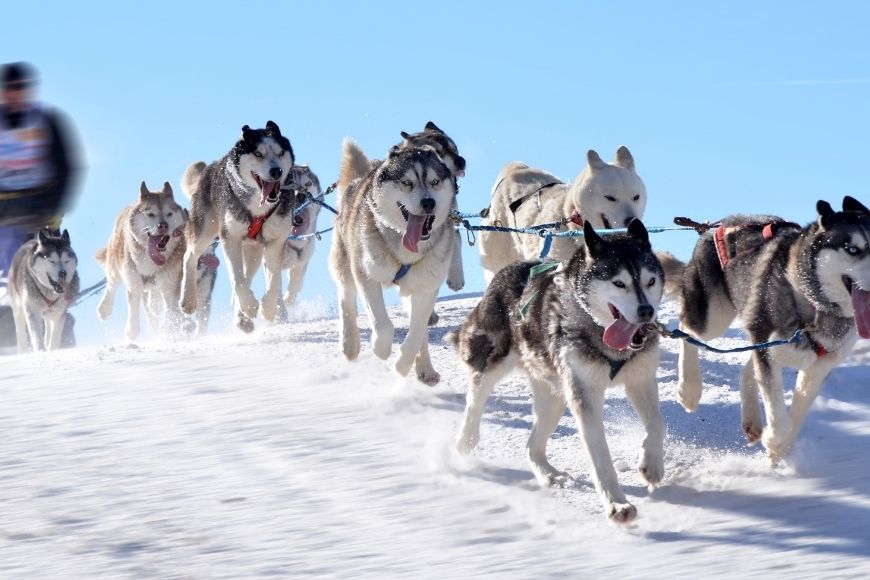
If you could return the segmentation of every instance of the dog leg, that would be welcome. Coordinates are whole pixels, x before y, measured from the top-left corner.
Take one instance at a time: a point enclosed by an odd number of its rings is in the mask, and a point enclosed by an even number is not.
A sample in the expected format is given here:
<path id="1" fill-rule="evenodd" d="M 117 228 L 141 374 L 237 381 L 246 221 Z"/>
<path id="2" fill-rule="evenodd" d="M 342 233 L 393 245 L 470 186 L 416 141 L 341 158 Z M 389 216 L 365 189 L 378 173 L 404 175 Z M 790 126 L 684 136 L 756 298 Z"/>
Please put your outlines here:
<path id="1" fill-rule="evenodd" d="M 423 344 L 420 352 L 415 359 L 415 367 L 417 378 L 426 385 L 433 386 L 440 381 L 440 374 L 433 368 L 429 351 L 428 339 Z"/>
<path id="2" fill-rule="evenodd" d="M 684 340 L 680 342 L 678 381 L 678 393 L 679 401 L 686 411 L 693 412 L 697 409 L 701 397 L 702 389 L 702 381 L 699 362 L 698 348 Z"/>
<path id="3" fill-rule="evenodd" d="M 342 345 L 343 352 L 348 360 L 354 360 L 358 357 L 360 350 L 360 338 L 359 329 L 357 323 L 358 312 L 357 307 L 357 295 L 354 283 L 343 283 L 339 280 L 335 280 L 338 289 L 339 315 L 341 322 L 339 329 L 339 340 Z"/>
<path id="4" fill-rule="evenodd" d="M 282 239 L 268 243 L 265 248 L 263 261 L 265 270 L 266 288 L 261 304 L 262 313 L 264 318 L 270 322 L 274 322 L 278 313 L 281 296 L 281 281 L 284 246 L 286 242 Z"/>
<path id="5" fill-rule="evenodd" d="M 537 480 L 544 486 L 563 486 L 570 480 L 570 476 L 565 472 L 559 471 L 549 463 L 546 453 L 546 447 L 550 437 L 564 413 L 566 406 L 564 400 L 558 395 L 554 393 L 548 382 L 531 379 L 531 384 L 533 395 L 533 426 L 527 444 L 527 457 Z"/>
<path id="6" fill-rule="evenodd" d="M 45 350 L 45 327 L 43 318 L 41 314 L 30 308 L 25 306 L 24 308 L 26 315 L 26 325 L 33 351 L 40 351 Z M 19 352 L 27 352 L 27 349 L 22 350 L 19 342 Z"/>
<path id="7" fill-rule="evenodd" d="M 393 367 L 403 376 L 407 376 L 413 362 L 422 349 L 424 344 L 428 339 L 428 328 L 427 321 L 434 308 L 436 292 L 428 293 L 418 292 L 410 296 L 410 316 L 408 332 L 405 339 L 400 347 L 400 354 Z"/>
<path id="8" fill-rule="evenodd" d="M 60 348 L 62 334 L 66 319 L 66 311 L 60 313 L 59 317 L 55 317 L 45 318 L 44 321 L 46 334 L 47 350 L 52 351 L 56 350 Z"/>
<path id="9" fill-rule="evenodd" d="M 462 454 L 468 454 L 475 448 L 479 441 L 480 436 L 479 429 L 482 416 L 485 410 L 486 402 L 496 384 L 512 370 L 517 360 L 516 356 L 511 354 L 506 358 L 493 364 L 484 370 L 470 372 L 470 382 L 468 391 L 466 395 L 466 404 L 462 426 L 456 440 L 456 450 Z"/>
<path id="10" fill-rule="evenodd" d="M 295 303 L 296 298 L 302 287 L 304 276 L 307 270 L 308 261 L 303 261 L 292 266 L 288 269 L 287 280 L 287 289 L 284 295 L 284 301 L 289 306 Z"/>
<path id="11" fill-rule="evenodd" d="M 143 296 L 143 289 L 140 281 L 136 281 L 135 277 L 131 276 L 127 281 L 126 293 L 128 306 L 128 318 L 125 331 L 126 338 L 130 342 L 134 342 L 140 332 L 140 308 Z"/>
<path id="12" fill-rule="evenodd" d="M 21 306 L 13 305 L 12 309 L 16 335 L 17 353 L 22 354 L 31 350 L 30 340 L 28 336 L 28 318 L 26 308 Z"/>
<path id="13" fill-rule="evenodd" d="M 242 250 L 242 242 L 236 239 L 222 238 L 222 246 L 233 291 L 233 295 L 236 305 L 238 322 L 242 324 L 244 318 L 251 319 L 257 316 L 259 304 L 249 285 L 245 285 L 245 279 Z"/>
<path id="14" fill-rule="evenodd" d="M 819 358 L 816 363 L 807 369 L 800 371 L 797 376 L 790 412 L 792 426 L 790 437 L 784 441 L 779 450 L 780 456 L 784 456 L 788 454 L 795 441 L 813 402 L 819 393 L 829 373 L 841 363 L 849 349 L 844 349 L 842 355 L 830 354 Z"/>
<path id="15" fill-rule="evenodd" d="M 116 276 L 111 275 L 107 271 L 105 289 L 97 308 L 98 317 L 104 322 L 112 313 L 115 294 L 117 290 L 119 281 Z"/>
<path id="16" fill-rule="evenodd" d="M 218 231 L 217 220 L 204 220 L 203 227 L 210 223 L 210 227 L 202 231 L 195 237 L 191 233 L 192 229 L 190 224 L 186 235 L 187 245 L 183 260 L 183 269 L 181 285 L 181 295 L 180 308 L 184 314 L 191 315 L 196 311 L 198 298 L 196 289 L 198 260 L 212 242 Z M 232 272 L 230 276 L 232 282 Z"/>
<path id="17" fill-rule="evenodd" d="M 742 431 L 749 445 L 755 445 L 761 438 L 763 427 L 761 412 L 758 396 L 758 384 L 755 377 L 753 360 L 750 358 L 743 367 L 741 374 L 740 391 L 741 389 L 741 425 Z"/>
<path id="18" fill-rule="evenodd" d="M 463 288 L 465 284 L 462 257 L 462 237 L 459 231 L 455 229 L 454 243 L 452 252 L 450 265 L 448 273 L 447 282 L 448 287 L 456 293 Z"/>
<path id="19" fill-rule="evenodd" d="M 785 456 L 792 431 L 792 422 L 785 405 L 782 375 L 782 368 L 771 359 L 769 351 L 753 351 L 753 359 L 755 376 L 763 399 L 767 424 L 763 431 L 761 440 L 772 462 L 776 463 Z M 753 336 L 752 340 L 757 342 Z"/>
<path id="20" fill-rule="evenodd" d="M 660 408 L 657 384 L 654 377 L 648 381 L 626 385 L 626 395 L 639 417 L 645 429 L 646 434 L 642 442 L 638 465 L 638 469 L 651 488 L 660 483 L 664 474 L 664 449 L 663 449 L 665 430 Z"/>
<path id="21" fill-rule="evenodd" d="M 371 346 L 375 355 L 382 359 L 386 359 L 390 356 L 394 335 L 394 328 L 385 306 L 382 287 L 380 283 L 365 279 L 367 280 L 358 280 L 357 285 L 372 328 Z M 410 365 L 413 360 L 413 355 L 403 375 L 407 375 Z M 412 354 L 416 355 L 419 351 L 419 346 L 417 352 Z"/>
<path id="22" fill-rule="evenodd" d="M 584 445 L 592 466 L 593 481 L 601 497 L 605 511 L 610 519 L 617 523 L 628 523 L 636 517 L 637 509 L 628 502 L 619 484 L 605 436 L 603 417 L 604 398 L 605 398 L 604 388 L 598 387 L 588 388 L 572 377 L 567 387 L 568 405 L 578 423 Z"/>

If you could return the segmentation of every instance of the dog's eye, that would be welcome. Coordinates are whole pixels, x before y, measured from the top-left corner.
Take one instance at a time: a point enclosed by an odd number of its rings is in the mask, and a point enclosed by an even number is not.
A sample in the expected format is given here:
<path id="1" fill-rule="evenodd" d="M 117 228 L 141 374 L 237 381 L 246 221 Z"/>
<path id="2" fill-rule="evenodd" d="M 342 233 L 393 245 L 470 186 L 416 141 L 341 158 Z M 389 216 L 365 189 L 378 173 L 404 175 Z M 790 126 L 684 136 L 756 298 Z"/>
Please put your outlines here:
<path id="1" fill-rule="evenodd" d="M 429 183 L 433 187 L 437 186 L 440 182 L 440 179 L 436 179 L 438 178 L 434 179 Z"/>
<path id="2" fill-rule="evenodd" d="M 282 148 L 277 155 L 277 157 L 282 157 L 284 154 L 285 152 Z"/>
<path id="3" fill-rule="evenodd" d="M 308 181 L 305 185 L 305 187 L 310 187 L 312 186 L 312 182 L 310 181 Z"/>
<path id="4" fill-rule="evenodd" d="M 155 217 L 155 214 L 152 212 L 147 212 L 146 215 L 151 218 Z"/>
<path id="5" fill-rule="evenodd" d="M 263 154 L 260 151 L 256 150 L 253 153 L 254 156 L 258 158 L 263 158 Z"/>
<path id="6" fill-rule="evenodd" d="M 167 213 L 167 217 L 171 217 L 173 215 L 173 211 L 172 213 L 171 211 Z"/>
<path id="7" fill-rule="evenodd" d="M 640 195 L 639 194 L 635 194 L 633 197 L 633 201 L 638 201 L 640 199 Z"/>
<path id="8" fill-rule="evenodd" d="M 647 285 L 649 287 L 651 287 L 655 285 L 656 279 L 655 277 L 651 277 Z"/>
<path id="9" fill-rule="evenodd" d="M 401 181 L 401 184 L 405 186 L 405 187 L 409 187 L 409 188 L 413 186 L 413 182 L 410 180 L 406 179 Z"/>
<path id="10" fill-rule="evenodd" d="M 626 286 L 624 282 L 617 280 L 612 283 L 618 288 L 619 288 L 623 289 L 627 287 Z"/>
<path id="11" fill-rule="evenodd" d="M 861 251 L 858 247 L 851 245 L 845 247 L 845 251 L 849 254 L 853 256 L 855 256 L 861 253 Z"/>
<path id="12" fill-rule="evenodd" d="M 605 199 L 610 200 L 608 201 L 615 202 L 616 200 L 616 198 L 612 195 L 604 195 Z"/>

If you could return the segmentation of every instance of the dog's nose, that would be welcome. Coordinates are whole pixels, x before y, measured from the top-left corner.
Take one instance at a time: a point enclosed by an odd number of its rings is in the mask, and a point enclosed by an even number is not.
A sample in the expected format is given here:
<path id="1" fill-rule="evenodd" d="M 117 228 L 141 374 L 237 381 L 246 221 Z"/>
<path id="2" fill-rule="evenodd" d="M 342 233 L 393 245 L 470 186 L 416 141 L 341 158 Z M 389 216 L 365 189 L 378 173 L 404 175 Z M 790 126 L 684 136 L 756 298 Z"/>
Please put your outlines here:
<path id="1" fill-rule="evenodd" d="M 164 231 L 168 230 L 169 225 L 166 221 L 162 221 L 157 224 L 157 227 L 158 231 Z"/>
<path id="2" fill-rule="evenodd" d="M 634 218 L 635 220 L 635 217 L 634 216 L 630 216 L 624 219 L 624 226 L 627 227 Z"/>
<path id="3" fill-rule="evenodd" d="M 434 210 L 436 206 L 436 201 L 432 198 L 423 198 L 420 203 L 423 211 L 428 214 L 431 214 Z"/>
<path id="4" fill-rule="evenodd" d="M 64 270 L 60 270 L 57 275 L 59 280 L 65 280 L 67 276 L 67 272 Z"/>
<path id="5" fill-rule="evenodd" d="M 637 313 L 639 319 L 643 322 L 649 322 L 653 318 L 654 312 L 654 308 L 649 304 L 643 304 L 638 306 Z"/>
<path id="6" fill-rule="evenodd" d="M 282 175 L 282 169 L 279 167 L 274 167 L 270 168 L 269 173 L 270 177 L 274 180 L 279 180 Z"/>

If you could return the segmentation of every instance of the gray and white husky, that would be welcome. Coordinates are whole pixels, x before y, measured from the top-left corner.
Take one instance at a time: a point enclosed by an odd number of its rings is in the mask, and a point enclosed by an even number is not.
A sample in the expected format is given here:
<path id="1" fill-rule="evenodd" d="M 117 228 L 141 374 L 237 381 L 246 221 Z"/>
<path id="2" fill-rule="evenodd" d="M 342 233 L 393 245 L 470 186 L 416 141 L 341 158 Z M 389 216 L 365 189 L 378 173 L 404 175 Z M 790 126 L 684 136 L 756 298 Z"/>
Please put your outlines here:
<path id="1" fill-rule="evenodd" d="M 818 220 L 803 228 L 773 216 L 732 216 L 721 221 L 721 226 L 701 236 L 681 278 L 681 328 L 705 340 L 721 336 L 737 316 L 753 343 L 790 338 L 799 329 L 804 330 L 799 343 L 753 351 L 741 374 L 741 429 L 751 445 L 760 439 L 774 462 L 787 455 L 812 404 L 829 373 L 846 358 L 858 337 L 870 338 L 870 210 L 848 195 L 843 201 L 843 211 L 835 212 L 827 201 L 817 202 Z M 688 411 L 696 410 L 701 396 L 702 384 L 696 347 L 683 341 L 679 359 L 679 398 Z M 790 414 L 786 408 L 782 374 L 783 367 L 799 369 Z M 758 398 L 759 389 L 764 403 L 767 425 L 763 427 Z"/>
<path id="2" fill-rule="evenodd" d="M 587 151 L 587 164 L 570 185 L 547 172 L 517 161 L 507 164 L 498 175 L 493 187 L 487 224 L 519 228 L 565 220 L 567 229 L 580 229 L 585 222 L 589 222 L 597 229 L 623 228 L 634 218 L 642 219 L 647 198 L 645 185 L 636 171 L 634 158 L 624 145 L 617 150 L 613 164 L 605 163 L 595 150 Z M 542 247 L 542 240 L 539 236 L 498 232 L 482 232 L 479 245 L 485 277 L 488 282 L 499 269 L 515 261 L 537 259 Z M 579 244 L 578 238 L 553 238 L 549 257 L 558 260 L 568 260 Z"/>
<path id="3" fill-rule="evenodd" d="M 66 229 L 59 235 L 51 230 L 43 229 L 38 231 L 35 239 L 25 242 L 13 256 L 8 277 L 8 289 L 14 320 L 18 352 L 23 353 L 29 350 L 55 350 L 61 346 L 61 338 L 68 319 L 68 309 L 78 297 L 80 284 L 77 271 L 77 257 L 71 246 L 69 234 Z"/>
<path id="4" fill-rule="evenodd" d="M 201 161 L 189 166 L 182 178 L 182 188 L 191 199 L 190 215 L 186 232 L 187 248 L 184 258 L 182 285 L 181 310 L 192 315 L 197 305 L 196 272 L 198 260 L 215 238 L 220 238 L 227 265 L 233 296 L 237 326 L 247 333 L 253 330 L 253 319 L 261 307 L 250 287 L 250 278 L 244 274 L 243 244 L 258 244 L 262 246 L 266 277 L 266 289 L 262 302 L 262 315 L 269 321 L 274 320 L 278 312 L 281 295 L 281 269 L 285 242 L 293 226 L 294 196 L 281 191 L 281 184 L 295 160 L 291 144 L 274 122 L 268 121 L 264 129 L 252 129 L 246 125 L 242 127 L 242 135 L 227 155 L 208 165 Z"/>
<path id="5" fill-rule="evenodd" d="M 500 379 L 518 367 L 527 373 L 533 394 L 534 425 L 527 445 L 528 458 L 536 478 L 544 485 L 562 484 L 568 476 L 551 465 L 546 455 L 547 441 L 564 413 L 566 403 L 576 419 L 581 437 L 591 462 L 595 487 L 601 496 L 606 514 L 615 522 L 628 522 L 636 517 L 636 508 L 628 502 L 620 487 L 605 438 L 603 415 L 606 388 L 622 383 L 647 432 L 641 446 L 638 468 L 650 486 L 660 483 L 664 470 L 663 440 L 664 428 L 659 406 L 656 372 L 659 359 L 658 335 L 650 332 L 663 291 L 664 272 L 650 245 L 646 229 L 639 220 L 630 221 L 627 233 L 601 238 L 588 220 L 584 225 L 583 243 L 563 268 L 533 274 L 537 262 L 516 262 L 498 272 L 458 333 L 447 334 L 467 368 L 470 380 L 464 419 L 456 444 L 460 452 L 469 453 L 479 442 L 479 427 L 487 398 Z"/>
<path id="6" fill-rule="evenodd" d="M 187 221 L 185 211 L 176 201 L 170 184 L 165 182 L 161 191 L 150 191 L 143 180 L 136 202 L 127 206 L 119 213 L 106 248 L 99 250 L 95 256 L 106 272 L 106 287 L 97 309 L 99 318 L 104 321 L 112 314 L 115 294 L 122 283 L 126 288 L 128 315 L 125 334 L 128 341 L 134 341 L 140 333 L 140 307 L 144 304 L 154 329 L 159 328 L 160 302 L 166 309 L 165 329 L 175 333 L 182 329 L 183 317 L 178 306 L 180 291 L 182 257 L 185 251 L 184 230 Z"/>
<path id="7" fill-rule="evenodd" d="M 294 303 L 303 283 L 303 279 L 315 248 L 316 240 L 313 236 L 301 239 L 287 239 L 285 243 L 282 268 L 287 270 L 287 289 L 284 295 L 284 303 L 289 306 Z M 304 203 L 304 197 L 308 195 L 315 197 L 319 196 L 322 191 L 318 176 L 306 165 L 296 165 L 291 170 L 285 180 L 284 186 L 293 190 L 299 198 L 299 203 Z M 320 209 L 320 205 L 316 203 L 311 203 L 294 215 L 290 236 L 309 236 L 315 232 Z"/>
<path id="8" fill-rule="evenodd" d="M 393 147 L 384 161 L 373 166 L 358 146 L 350 140 L 345 140 L 339 182 L 339 214 L 336 218 L 330 257 L 330 270 L 338 288 L 340 323 L 340 339 L 345 356 L 353 361 L 358 355 L 360 348 L 356 298 L 359 290 L 372 327 L 371 344 L 376 356 L 385 359 L 391 354 L 394 330 L 385 306 L 383 288 L 395 284 L 410 311 L 409 329 L 394 367 L 402 376 L 407 375 L 416 358 L 416 374 L 421 381 L 432 385 L 440 379 L 429 358 L 427 321 L 432 311 L 439 288 L 446 279 L 455 240 L 455 232 L 448 218 L 456 193 L 456 183 L 450 170 L 431 147 Z"/>

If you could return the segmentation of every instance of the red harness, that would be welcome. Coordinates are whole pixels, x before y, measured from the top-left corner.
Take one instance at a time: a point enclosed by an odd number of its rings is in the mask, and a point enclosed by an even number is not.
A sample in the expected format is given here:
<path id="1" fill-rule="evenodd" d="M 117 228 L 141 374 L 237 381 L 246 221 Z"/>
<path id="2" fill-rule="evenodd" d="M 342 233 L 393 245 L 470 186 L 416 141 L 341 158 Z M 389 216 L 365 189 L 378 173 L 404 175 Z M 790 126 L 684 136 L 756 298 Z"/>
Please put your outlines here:
<path id="1" fill-rule="evenodd" d="M 253 216 L 252 214 L 250 218 L 251 222 L 247 231 L 247 239 L 255 239 L 260 232 L 265 222 L 277 209 L 277 203 L 266 213 L 259 216 Z"/>
<path id="2" fill-rule="evenodd" d="M 755 247 L 736 254 L 733 258 L 729 258 L 726 240 L 727 235 L 745 228 L 747 226 L 735 226 L 727 227 L 721 224 L 714 232 L 714 243 L 721 266 L 724 269 L 728 264 L 731 259 L 738 258 L 758 248 Z M 762 244 L 771 240 L 775 235 L 773 223 L 769 223 L 764 226 L 762 230 Z"/>

